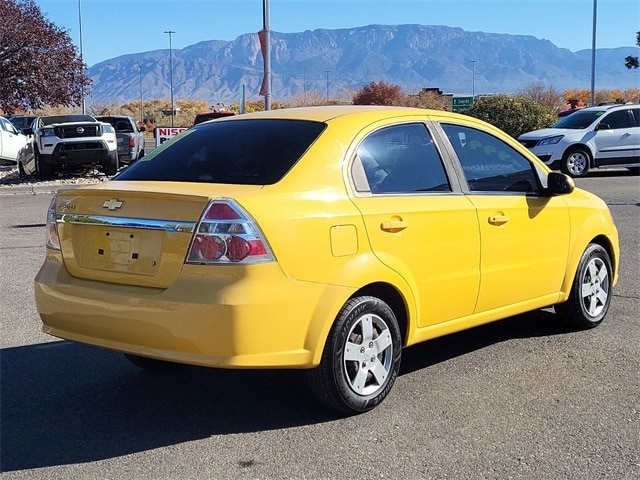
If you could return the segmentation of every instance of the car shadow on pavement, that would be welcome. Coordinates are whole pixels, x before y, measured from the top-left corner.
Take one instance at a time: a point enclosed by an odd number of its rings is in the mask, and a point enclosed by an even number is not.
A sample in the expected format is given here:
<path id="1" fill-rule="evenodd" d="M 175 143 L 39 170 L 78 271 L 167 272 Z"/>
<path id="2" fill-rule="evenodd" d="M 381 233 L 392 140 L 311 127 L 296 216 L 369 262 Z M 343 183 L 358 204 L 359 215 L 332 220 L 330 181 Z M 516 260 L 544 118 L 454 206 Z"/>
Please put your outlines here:
<path id="1" fill-rule="evenodd" d="M 452 334 L 406 348 L 403 352 L 400 376 L 479 350 L 498 343 L 521 338 L 549 337 L 555 335 L 563 335 L 573 331 L 559 320 L 552 310 L 537 310 Z"/>
<path id="2" fill-rule="evenodd" d="M 0 387 L 2 395 L 0 406 L 0 471 L 12 471 L 101 460 L 219 435 L 264 431 L 334 421 L 342 417 L 319 407 L 308 390 L 304 370 L 225 370 L 181 366 L 161 372 L 148 372 L 130 364 L 121 354 L 66 341 L 2 349 L 0 353 Z M 489 346 L 516 338 L 554 335 L 566 332 L 551 313 L 541 311 L 516 317 L 425 343 L 405 350 L 401 375 Z"/>

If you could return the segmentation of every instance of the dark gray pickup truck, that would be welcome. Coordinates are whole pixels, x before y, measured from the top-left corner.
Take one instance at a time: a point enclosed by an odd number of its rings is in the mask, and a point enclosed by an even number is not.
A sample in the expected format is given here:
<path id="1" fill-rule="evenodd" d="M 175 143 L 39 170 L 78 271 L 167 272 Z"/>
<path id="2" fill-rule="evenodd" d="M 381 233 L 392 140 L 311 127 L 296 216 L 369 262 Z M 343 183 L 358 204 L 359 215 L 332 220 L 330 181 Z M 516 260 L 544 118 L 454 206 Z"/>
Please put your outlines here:
<path id="1" fill-rule="evenodd" d="M 111 124 L 115 129 L 117 140 L 117 151 L 120 164 L 131 164 L 144 156 L 145 139 L 143 133 L 145 129 L 139 130 L 134 119 L 127 116 L 112 115 L 108 116 L 97 116 L 96 119 L 101 122 L 105 122 Z"/>

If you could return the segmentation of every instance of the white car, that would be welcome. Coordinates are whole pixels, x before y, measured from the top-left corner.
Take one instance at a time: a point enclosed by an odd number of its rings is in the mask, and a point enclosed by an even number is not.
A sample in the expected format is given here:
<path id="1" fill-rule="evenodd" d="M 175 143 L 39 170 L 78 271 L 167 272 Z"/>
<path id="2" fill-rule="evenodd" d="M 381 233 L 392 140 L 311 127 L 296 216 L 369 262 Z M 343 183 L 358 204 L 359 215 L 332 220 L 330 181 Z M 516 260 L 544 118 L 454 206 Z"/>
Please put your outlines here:
<path id="1" fill-rule="evenodd" d="M 13 124 L 4 117 L 0 117 L 0 159 L 11 163 L 15 163 L 19 150 L 27 143 L 27 137 L 19 132 Z"/>
<path id="2" fill-rule="evenodd" d="M 640 104 L 627 104 L 625 105 L 606 105 L 581 109 L 563 118 L 551 128 L 533 131 L 522 135 L 517 139 L 553 169 L 560 169 L 565 173 L 574 177 L 583 177 L 591 168 L 624 167 L 637 171 L 640 167 Z"/>

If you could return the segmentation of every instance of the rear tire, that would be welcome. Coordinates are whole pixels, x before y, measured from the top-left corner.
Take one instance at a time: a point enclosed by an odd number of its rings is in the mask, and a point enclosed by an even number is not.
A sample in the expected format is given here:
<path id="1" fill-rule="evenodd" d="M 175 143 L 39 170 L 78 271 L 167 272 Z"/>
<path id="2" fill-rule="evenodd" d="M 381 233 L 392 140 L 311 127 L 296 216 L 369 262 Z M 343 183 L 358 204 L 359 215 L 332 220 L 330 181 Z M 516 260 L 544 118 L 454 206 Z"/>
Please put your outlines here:
<path id="1" fill-rule="evenodd" d="M 365 412 L 374 408 L 386 398 L 396 380 L 400 365 L 402 345 L 400 330 L 395 314 L 387 304 L 378 298 L 367 296 L 350 299 L 340 311 L 327 339 L 319 366 L 308 372 L 311 389 L 315 396 L 324 406 L 342 413 L 353 414 Z"/>
<path id="2" fill-rule="evenodd" d="M 563 157 L 561 167 L 562 172 L 575 178 L 583 177 L 589 172 L 591 158 L 590 155 L 586 149 L 582 147 L 575 147 L 568 150 Z"/>
<path id="3" fill-rule="evenodd" d="M 580 329 L 594 328 L 602 322 L 609 308 L 612 295 L 612 290 L 613 271 L 610 258 L 607 252 L 602 246 L 595 244 L 590 244 L 582 255 L 571 289 L 568 301 L 554 306 L 556 313 L 566 323 L 573 327 Z"/>

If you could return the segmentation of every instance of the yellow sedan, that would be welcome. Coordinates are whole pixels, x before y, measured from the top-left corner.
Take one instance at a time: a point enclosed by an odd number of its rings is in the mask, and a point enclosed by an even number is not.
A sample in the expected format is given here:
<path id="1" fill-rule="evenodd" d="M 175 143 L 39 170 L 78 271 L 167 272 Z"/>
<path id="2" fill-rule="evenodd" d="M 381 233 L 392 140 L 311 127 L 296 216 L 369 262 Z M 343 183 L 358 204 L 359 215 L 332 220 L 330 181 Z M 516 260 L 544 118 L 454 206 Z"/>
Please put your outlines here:
<path id="1" fill-rule="evenodd" d="M 464 115 L 418 109 L 344 106 L 280 110 L 230 117 L 197 125 L 153 151 L 105 184 L 59 190 L 48 209 L 46 258 L 35 280 L 35 297 L 46 334 L 124 352 L 136 366 L 157 367 L 174 362 L 224 368 L 308 368 L 311 390 L 325 406 L 346 413 L 364 412 L 377 406 L 389 393 L 398 374 L 403 347 L 528 311 L 554 305 L 559 318 L 581 329 L 597 326 L 607 313 L 617 279 L 619 253 L 617 229 L 603 200 L 574 187 L 571 178 L 551 171 L 518 142 L 492 126 Z"/>

